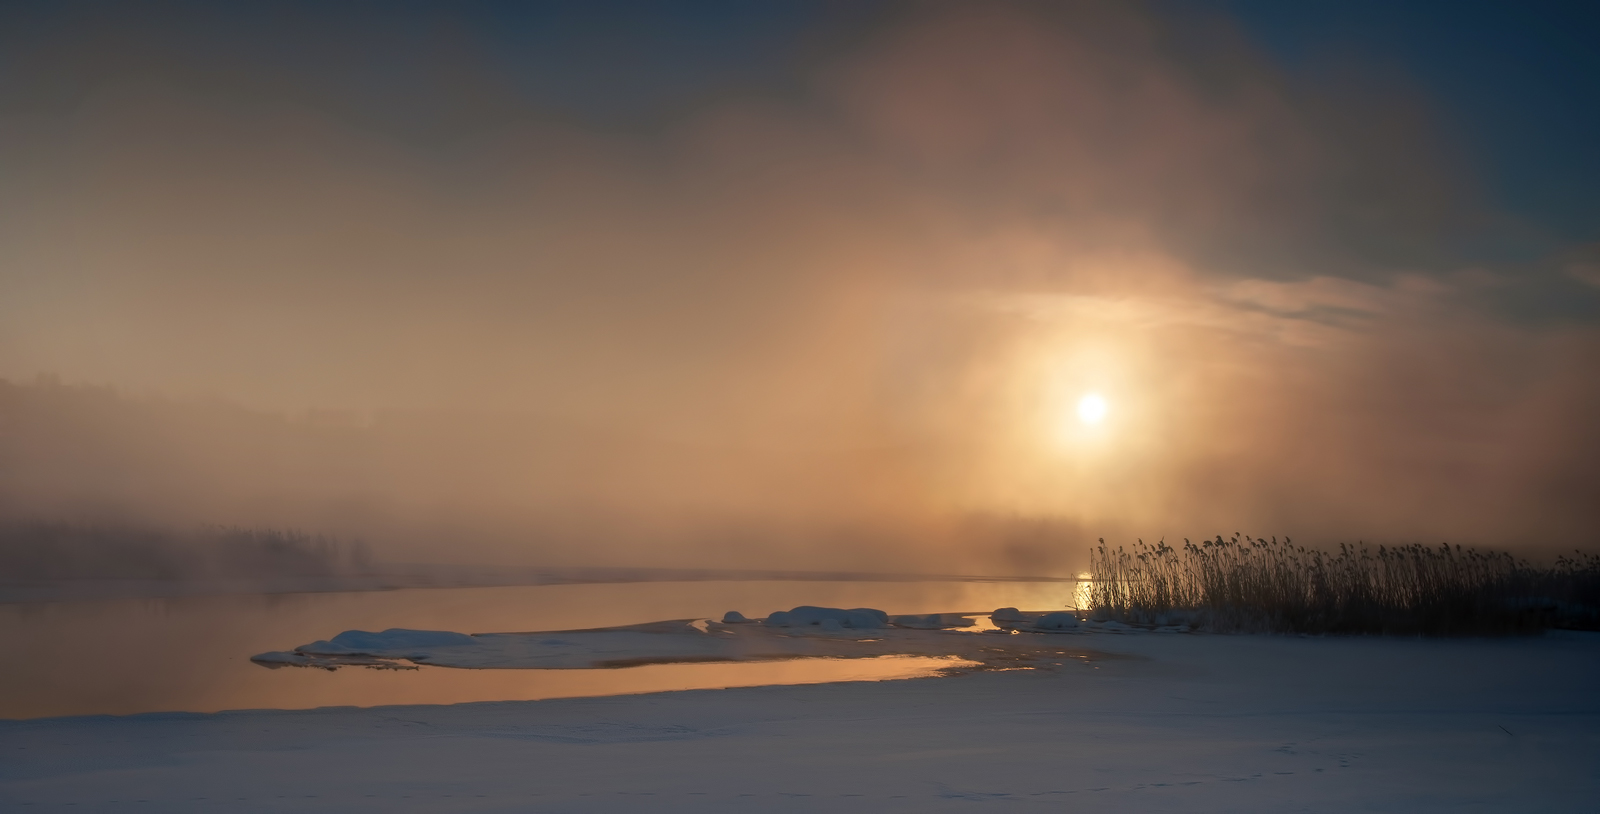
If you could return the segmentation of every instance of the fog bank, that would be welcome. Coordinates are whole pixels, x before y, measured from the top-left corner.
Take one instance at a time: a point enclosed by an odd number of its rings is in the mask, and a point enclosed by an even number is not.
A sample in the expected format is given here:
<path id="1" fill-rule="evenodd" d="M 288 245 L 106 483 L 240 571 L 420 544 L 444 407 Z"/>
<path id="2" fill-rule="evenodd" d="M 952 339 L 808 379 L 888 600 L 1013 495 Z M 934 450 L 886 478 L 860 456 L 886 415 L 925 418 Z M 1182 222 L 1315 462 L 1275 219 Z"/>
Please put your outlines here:
<path id="1" fill-rule="evenodd" d="M 1594 543 L 1600 478 L 1600 329 L 1588 322 L 1517 319 L 1496 304 L 1535 284 L 1564 297 L 1595 296 L 1564 253 L 1545 265 L 1474 258 L 1473 240 L 1523 229 L 1483 202 L 1450 136 L 1402 76 L 1356 72 L 1314 83 L 1285 76 L 1224 19 L 1175 19 L 1136 4 L 928 5 L 884 14 L 843 45 L 804 58 L 794 88 L 700 99 L 634 128 L 608 127 L 526 102 L 471 36 L 424 50 L 417 69 L 452 89 L 448 136 L 424 144 L 357 121 L 309 90 L 240 57 L 213 53 L 209 71 L 135 47 L 95 51 L 125 67 L 64 109 L 12 104 L 0 110 L 0 157 L 21 179 L 0 194 L 0 490 L 6 513 L 307 529 L 368 540 L 382 558 L 530 563 L 810 568 L 824 560 L 870 570 L 1061 574 L 1082 568 L 1090 541 L 1249 532 L 1315 542 L 1444 540 L 1533 551 Z M 98 40 L 70 27 L 36 66 L 81 61 Z M 1102 425 L 1079 423 L 1076 403 L 1093 391 L 1111 406 Z"/>

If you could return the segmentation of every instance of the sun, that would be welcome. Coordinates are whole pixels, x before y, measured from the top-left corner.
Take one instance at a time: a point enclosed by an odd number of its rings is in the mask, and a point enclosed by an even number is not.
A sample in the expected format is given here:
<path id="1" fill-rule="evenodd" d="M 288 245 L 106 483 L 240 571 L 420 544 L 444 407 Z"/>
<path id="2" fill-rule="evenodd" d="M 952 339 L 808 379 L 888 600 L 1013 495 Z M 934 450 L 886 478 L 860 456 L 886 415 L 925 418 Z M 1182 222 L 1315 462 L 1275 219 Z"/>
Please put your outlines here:
<path id="1" fill-rule="evenodd" d="M 1097 425 L 1106 417 L 1109 407 L 1104 398 L 1097 393 L 1088 393 L 1079 400 L 1077 407 L 1077 414 L 1081 422 L 1087 425 Z"/>

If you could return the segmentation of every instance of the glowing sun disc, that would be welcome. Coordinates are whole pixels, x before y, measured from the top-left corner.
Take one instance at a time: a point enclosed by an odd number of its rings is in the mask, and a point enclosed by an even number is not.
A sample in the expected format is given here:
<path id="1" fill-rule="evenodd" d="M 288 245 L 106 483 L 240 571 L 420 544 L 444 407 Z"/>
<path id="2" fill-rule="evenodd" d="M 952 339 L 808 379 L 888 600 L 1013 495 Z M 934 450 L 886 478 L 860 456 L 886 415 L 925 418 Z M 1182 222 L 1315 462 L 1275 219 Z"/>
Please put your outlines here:
<path id="1" fill-rule="evenodd" d="M 1082 397 L 1078 403 L 1077 410 L 1078 417 L 1083 423 L 1092 425 L 1097 424 L 1105 418 L 1108 410 L 1107 402 L 1099 395 L 1095 393 L 1091 393 Z"/>

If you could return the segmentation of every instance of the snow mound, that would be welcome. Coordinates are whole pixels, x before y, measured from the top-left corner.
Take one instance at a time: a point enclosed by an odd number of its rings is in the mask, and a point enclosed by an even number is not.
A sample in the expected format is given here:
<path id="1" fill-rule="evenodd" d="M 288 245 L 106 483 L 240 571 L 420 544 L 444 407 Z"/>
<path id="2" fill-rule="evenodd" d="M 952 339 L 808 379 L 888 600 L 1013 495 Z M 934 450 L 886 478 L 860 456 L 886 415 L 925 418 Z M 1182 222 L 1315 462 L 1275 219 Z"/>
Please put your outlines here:
<path id="1" fill-rule="evenodd" d="M 346 667 L 411 670 L 426 666 L 472 669 L 600 669 L 676 663 L 765 661 L 798 658 L 872 658 L 882 656 L 930 656 L 986 663 L 997 658 L 1010 667 L 1033 660 L 1060 662 L 1061 644 L 1046 642 L 1052 630 L 1034 627 L 1030 621 L 1047 614 L 1027 613 L 1028 622 L 1004 630 L 979 628 L 965 613 L 914 614 L 895 617 L 892 624 L 884 610 L 802 606 L 770 615 L 763 623 L 717 624 L 703 618 L 670 620 L 617 627 L 582 630 L 465 634 L 442 631 L 392 629 L 379 632 L 353 631 L 287 651 L 258 654 L 252 661 L 268 669 L 289 666 L 334 670 Z M 1013 636 L 1003 648 L 986 633 L 1013 633 L 1019 630 L 1033 635 Z M 725 619 L 746 619 L 731 611 Z"/>
<path id="2" fill-rule="evenodd" d="M 390 629 L 377 633 L 357 630 L 345 631 L 335 636 L 332 640 L 316 642 L 296 648 L 297 652 L 316 655 L 368 654 L 372 655 L 432 648 L 479 644 L 478 640 L 467 634 L 445 631 L 431 631 L 400 629 Z"/>
<path id="3" fill-rule="evenodd" d="M 881 610 L 866 608 L 845 609 L 810 606 L 799 606 L 787 612 L 776 612 L 766 617 L 765 624 L 771 627 L 792 627 L 819 626 L 826 630 L 855 629 L 877 629 L 886 627 L 889 621 L 887 613 Z"/>
<path id="4" fill-rule="evenodd" d="M 1035 629 L 1045 631 L 1076 631 L 1079 627 L 1079 620 L 1070 612 L 1052 612 L 1039 617 L 1034 623 Z"/>
<path id="5" fill-rule="evenodd" d="M 1029 618 L 1015 607 L 1006 607 L 997 609 L 990 615 L 991 621 L 998 623 L 1001 622 L 1024 622 Z"/>
<path id="6" fill-rule="evenodd" d="M 748 623 L 752 621 L 738 611 L 729 611 L 722 617 L 721 624 L 739 624 Z"/>
<path id="7" fill-rule="evenodd" d="M 310 666 L 315 662 L 306 656 L 292 651 L 274 651 L 254 655 L 251 660 L 260 664 L 274 666 L 290 665 L 295 666 Z"/>

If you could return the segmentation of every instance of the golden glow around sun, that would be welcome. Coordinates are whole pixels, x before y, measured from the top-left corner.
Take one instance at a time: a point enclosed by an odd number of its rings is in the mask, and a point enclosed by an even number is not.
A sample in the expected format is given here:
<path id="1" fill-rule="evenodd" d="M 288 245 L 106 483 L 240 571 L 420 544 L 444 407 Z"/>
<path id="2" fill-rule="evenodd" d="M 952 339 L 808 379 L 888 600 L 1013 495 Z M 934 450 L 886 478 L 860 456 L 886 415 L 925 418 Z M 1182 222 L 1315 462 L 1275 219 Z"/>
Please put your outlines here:
<path id="1" fill-rule="evenodd" d="M 1096 393 L 1090 393 L 1083 396 L 1079 401 L 1077 407 L 1077 414 L 1080 421 L 1088 425 L 1094 425 L 1099 423 L 1105 418 L 1108 411 L 1108 405 L 1104 398 Z"/>
<path id="2" fill-rule="evenodd" d="M 1076 341 L 1072 336 L 1055 341 L 1038 355 L 1036 369 L 1029 372 L 1035 384 L 1037 425 L 1051 442 L 1040 447 L 1039 436 L 1030 437 L 1028 443 L 1054 465 L 1069 461 L 1084 465 L 1113 452 L 1127 441 L 1121 431 L 1132 416 L 1126 411 L 1135 401 L 1127 397 L 1139 389 L 1132 378 L 1126 352 L 1105 342 Z"/>

